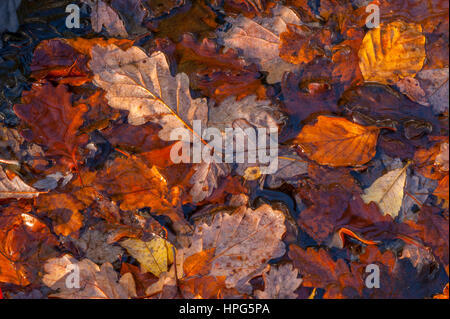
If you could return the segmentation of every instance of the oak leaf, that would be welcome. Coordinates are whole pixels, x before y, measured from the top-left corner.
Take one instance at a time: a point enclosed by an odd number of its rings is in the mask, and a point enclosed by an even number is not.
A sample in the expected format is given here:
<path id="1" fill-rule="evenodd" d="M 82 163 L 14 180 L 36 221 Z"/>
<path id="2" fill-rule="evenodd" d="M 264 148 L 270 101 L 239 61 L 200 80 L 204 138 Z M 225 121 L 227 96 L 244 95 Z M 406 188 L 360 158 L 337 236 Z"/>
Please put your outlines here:
<path id="1" fill-rule="evenodd" d="M 299 135 L 294 139 L 294 143 L 298 144 L 309 158 L 317 162 L 322 165 L 328 165 L 333 167 L 346 166 L 357 166 L 365 164 L 376 154 L 376 144 L 380 129 L 374 126 L 370 126 L 366 127 L 349 121 L 343 118 L 339 118 L 326 116 L 319 116 L 316 123 L 305 125 Z"/>
<path id="2" fill-rule="evenodd" d="M 159 124 L 164 128 L 158 133 L 161 139 L 168 141 L 172 130 L 179 127 L 192 128 L 194 120 L 199 120 L 206 124 L 208 108 L 205 99 L 192 99 L 189 89 L 189 80 L 186 74 L 182 73 L 173 77 L 170 73 L 168 62 L 162 52 L 155 52 L 150 57 L 141 49 L 137 47 L 131 47 L 125 52 L 113 44 L 105 48 L 97 46 L 92 49 L 92 59 L 89 65 L 95 74 L 94 79 L 95 84 L 107 91 L 107 98 L 111 107 L 129 111 L 128 122 L 133 125 L 140 125 L 150 120 L 155 123 Z"/>
<path id="3" fill-rule="evenodd" d="M 286 264 L 276 267 L 272 267 L 268 273 L 264 273 L 263 275 L 265 286 L 264 291 L 256 291 L 255 295 L 259 299 L 296 299 L 297 295 L 295 294 L 295 290 L 301 285 L 302 279 L 297 278 L 298 274 L 298 270 L 293 268 L 292 264 Z"/>
<path id="4" fill-rule="evenodd" d="M 161 174 L 155 166 L 149 167 L 143 160 L 136 157 L 132 157 L 125 159 L 118 157 L 108 167 L 97 176 L 94 185 L 99 191 L 104 191 L 112 200 L 120 202 L 120 208 L 123 210 L 131 210 L 140 209 L 146 207 L 151 207 L 154 212 L 169 212 L 177 205 L 177 191 L 175 188 L 169 189 L 166 179 Z"/>
<path id="5" fill-rule="evenodd" d="M 370 29 L 365 36 L 358 54 L 360 59 L 359 65 L 365 80 L 387 84 L 392 84 L 404 77 L 414 77 L 416 73 L 422 69 L 426 56 L 425 49 L 425 37 L 422 33 L 422 27 L 420 24 L 408 23 L 401 21 L 396 21 L 388 24 L 382 24 L 377 28 Z"/>
<path id="6" fill-rule="evenodd" d="M 49 156 L 55 156 L 62 157 L 62 162 L 71 165 L 75 165 L 78 157 L 77 151 L 79 147 L 87 143 L 88 136 L 84 134 L 77 135 L 78 130 L 83 123 L 83 115 L 87 110 L 87 106 L 83 104 L 72 106 L 72 95 L 68 90 L 66 86 L 62 85 L 55 87 L 48 83 L 42 84 L 34 84 L 31 90 L 23 93 L 22 98 L 22 104 L 18 104 L 14 106 L 14 113 L 31 127 L 31 131 L 27 130 L 23 131 L 23 134 L 27 140 L 47 147 L 46 154 Z"/>
<path id="7" fill-rule="evenodd" d="M 252 20 L 243 16 L 239 16 L 236 18 L 227 18 L 228 22 L 233 26 L 226 32 L 218 31 L 219 42 L 226 47 L 241 51 L 246 59 L 250 62 L 256 62 L 261 66 L 261 70 L 268 72 L 267 81 L 270 84 L 280 82 L 283 75 L 286 71 L 292 71 L 298 68 L 296 65 L 288 63 L 281 58 L 279 50 L 280 44 L 280 35 L 285 32 L 288 24 L 298 25 L 301 23 L 295 12 L 290 9 L 281 5 L 272 9 L 272 17 L 266 18 L 256 18 Z"/>
<path id="8" fill-rule="evenodd" d="M 22 286 L 26 286 L 37 279 L 38 272 L 44 260 L 54 256 L 58 243 L 51 231 L 43 222 L 31 213 L 31 206 L 25 202 L 17 201 L 8 206 L 1 208 L 0 221 L 0 282 L 10 283 Z"/>
<path id="9" fill-rule="evenodd" d="M 281 238 L 286 230 L 284 223 L 284 216 L 282 212 L 272 209 L 269 205 L 264 205 L 255 210 L 244 207 L 240 207 L 230 215 L 223 212 L 216 214 L 211 225 L 203 224 L 196 227 L 192 240 L 192 245 L 184 250 L 185 259 L 196 254 L 214 249 L 214 254 L 208 258 L 200 258 L 206 264 L 203 269 L 210 269 L 208 274 L 212 276 L 226 276 L 226 288 L 243 287 L 248 280 L 262 272 L 270 259 L 281 257 L 285 252 L 285 248 Z"/>
<path id="10" fill-rule="evenodd" d="M 44 284 L 57 292 L 50 295 L 50 297 L 66 299 L 128 299 L 136 296 L 134 279 L 130 273 L 123 275 L 118 281 L 118 276 L 110 263 L 105 263 L 100 267 L 88 259 L 84 259 L 79 261 L 67 254 L 61 257 L 49 259 L 44 266 L 45 274 L 42 280 Z M 77 269 L 79 276 L 79 287 L 67 285 L 72 279 L 67 277 L 72 274 L 73 269 Z"/>
<path id="11" fill-rule="evenodd" d="M 39 197 L 36 201 L 36 208 L 37 212 L 50 218 L 53 223 L 53 228 L 56 234 L 66 236 L 71 235 L 78 238 L 77 233 L 82 226 L 84 218 L 81 212 L 85 207 L 83 203 L 76 199 L 72 194 L 66 193 L 52 193 L 48 194 L 45 194 Z"/>
<path id="12" fill-rule="evenodd" d="M 92 26 L 92 29 L 96 32 L 102 32 L 103 25 L 110 36 L 116 36 L 127 37 L 128 34 L 122 21 L 119 17 L 117 13 L 106 3 L 101 0 L 81 0 L 85 3 L 89 5 L 91 9 L 91 13 L 90 17 Z"/>
<path id="13" fill-rule="evenodd" d="M 40 192 L 34 188 L 28 185 L 20 179 L 17 175 L 10 177 L 5 173 L 4 169 L 0 165 L 0 199 L 10 198 L 14 198 L 18 199 L 23 198 L 31 198 L 39 196 Z"/>

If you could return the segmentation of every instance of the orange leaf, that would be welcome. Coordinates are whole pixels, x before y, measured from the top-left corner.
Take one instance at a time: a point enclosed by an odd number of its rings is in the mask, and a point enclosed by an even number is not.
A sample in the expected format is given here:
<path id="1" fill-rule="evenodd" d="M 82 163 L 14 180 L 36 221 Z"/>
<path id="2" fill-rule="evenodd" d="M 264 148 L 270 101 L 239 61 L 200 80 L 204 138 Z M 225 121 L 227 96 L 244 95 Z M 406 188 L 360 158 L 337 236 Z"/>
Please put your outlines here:
<path id="1" fill-rule="evenodd" d="M 349 121 L 343 118 L 330 117 L 326 116 L 319 116 L 316 123 L 312 125 L 305 125 L 300 133 L 293 141 L 300 145 L 308 157 L 322 165 L 327 165 L 335 167 L 344 166 L 357 166 L 365 164 L 375 155 L 377 139 L 380 131 L 379 127 L 371 126 L 366 127 Z"/>
<path id="2" fill-rule="evenodd" d="M 183 270 L 186 277 L 189 277 L 197 275 L 204 275 L 208 273 L 211 267 L 211 262 L 214 257 L 215 252 L 215 248 L 212 248 L 205 250 L 190 256 L 185 259 L 183 267 Z"/>

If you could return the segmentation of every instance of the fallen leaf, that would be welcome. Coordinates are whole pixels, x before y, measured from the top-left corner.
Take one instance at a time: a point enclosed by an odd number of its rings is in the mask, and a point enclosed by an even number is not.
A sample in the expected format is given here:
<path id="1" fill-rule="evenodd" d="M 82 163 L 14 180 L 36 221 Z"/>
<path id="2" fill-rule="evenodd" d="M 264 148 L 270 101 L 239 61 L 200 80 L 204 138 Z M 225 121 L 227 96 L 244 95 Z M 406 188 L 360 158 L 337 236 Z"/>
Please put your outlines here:
<path id="1" fill-rule="evenodd" d="M 401 168 L 395 169 L 385 174 L 376 180 L 369 188 L 365 189 L 364 194 L 361 196 L 365 203 L 375 202 L 379 205 L 381 212 L 385 215 L 390 214 L 394 219 L 398 214 L 402 205 L 406 180 L 408 164 Z"/>
<path id="2" fill-rule="evenodd" d="M 260 65 L 262 70 L 268 72 L 267 81 L 270 84 L 280 82 L 282 77 L 285 72 L 294 70 L 298 68 L 296 65 L 285 62 L 280 56 L 279 52 L 280 42 L 280 35 L 285 32 L 288 24 L 300 25 L 300 21 L 296 14 L 290 9 L 281 5 L 272 9 L 272 17 L 266 18 L 256 18 L 252 20 L 243 16 L 227 19 L 232 26 L 227 32 L 219 31 L 218 34 L 220 43 L 225 46 L 242 52 L 245 58 L 250 62 L 254 62 Z"/>
<path id="3" fill-rule="evenodd" d="M 68 90 L 66 86 L 62 85 L 55 87 L 48 83 L 42 84 L 33 84 L 32 89 L 23 93 L 22 98 L 22 104 L 18 104 L 14 106 L 14 113 L 31 127 L 31 131 L 26 130 L 22 132 L 26 139 L 47 147 L 46 154 L 49 156 L 55 156 L 62 157 L 62 162 L 74 166 L 79 156 L 77 153 L 78 148 L 88 142 L 88 136 L 84 134 L 77 135 L 77 131 L 83 122 L 83 115 L 87 110 L 87 106 L 82 104 L 73 107 L 71 99 L 72 95 Z"/>
<path id="4" fill-rule="evenodd" d="M 102 32 L 103 25 L 110 36 L 116 36 L 127 37 L 128 34 L 122 21 L 114 10 L 106 3 L 101 0 L 81 0 L 90 6 L 91 10 L 91 16 L 90 16 L 92 28 L 97 33 Z"/>
<path id="5" fill-rule="evenodd" d="M 31 213 L 31 206 L 25 202 L 17 201 L 6 207 L 1 207 L 0 222 L 0 282 L 22 286 L 26 286 L 38 279 L 38 273 L 45 259 L 54 257 L 58 243 L 51 231 L 44 223 Z"/>
<path id="6" fill-rule="evenodd" d="M 83 225 L 84 216 L 80 213 L 85 207 L 85 205 L 70 194 L 64 193 L 57 194 L 56 193 L 41 195 L 36 201 L 36 209 L 39 215 L 44 215 L 48 217 L 52 220 L 54 232 L 58 235 L 68 236 L 71 235 L 78 238 L 77 232 Z"/>
<path id="7" fill-rule="evenodd" d="M 370 29 L 364 38 L 359 52 L 360 62 L 360 68 L 365 80 L 387 84 L 394 83 L 404 77 L 414 77 L 416 73 L 422 69 L 426 56 L 425 49 L 425 37 L 422 33 L 422 27 L 420 24 L 408 23 L 401 21 L 396 21 L 388 24 L 382 24 L 377 28 Z"/>
<path id="8" fill-rule="evenodd" d="M 154 212 L 163 212 L 174 211 L 177 199 L 175 188 L 169 190 L 166 179 L 163 177 L 155 166 L 149 167 L 140 159 L 136 157 L 125 159 L 119 157 L 114 160 L 96 179 L 94 184 L 97 189 L 104 192 L 115 201 L 119 201 L 121 210 L 131 210 L 140 209 L 146 207 L 151 207 Z"/>
<path id="9" fill-rule="evenodd" d="M 97 46 L 92 49 L 93 58 L 89 64 L 94 73 L 94 83 L 108 92 L 106 96 L 111 107 L 129 111 L 128 122 L 133 125 L 140 125 L 150 120 L 161 125 L 163 129 L 158 133 L 161 139 L 168 141 L 172 130 L 179 127 L 192 128 L 194 120 L 200 120 L 205 124 L 207 117 L 207 105 L 205 99 L 192 99 L 189 90 L 189 80 L 186 74 L 182 73 L 174 77 L 170 74 L 168 62 L 162 52 L 155 52 L 149 58 L 144 51 L 137 47 L 132 47 L 125 52 L 116 46 L 111 45 L 105 48 Z"/>
<path id="10" fill-rule="evenodd" d="M 164 272 L 168 272 L 168 266 L 172 263 L 174 258 L 173 253 L 173 245 L 161 237 L 158 236 L 147 242 L 138 239 L 132 238 L 127 239 L 120 242 L 120 245 L 126 249 L 128 253 L 138 260 L 142 268 L 158 277 Z"/>
<path id="11" fill-rule="evenodd" d="M 255 210 L 244 207 L 240 207 L 230 215 L 226 213 L 218 213 L 210 225 L 204 224 L 196 227 L 191 246 L 183 250 L 185 258 L 214 248 L 213 258 L 202 258 L 202 261 L 207 263 L 210 276 L 226 276 L 226 288 L 245 285 L 248 280 L 262 272 L 270 259 L 281 257 L 285 251 L 284 245 L 280 240 L 286 229 L 284 225 L 284 215 L 279 211 L 273 210 L 269 205 L 264 205 Z"/>
<path id="12" fill-rule="evenodd" d="M 89 81 L 91 77 L 87 64 L 88 58 L 78 52 L 63 40 L 57 39 L 52 39 L 50 40 L 43 41 L 35 48 L 33 56 L 33 60 L 30 66 L 31 75 L 34 79 L 41 80 L 45 79 L 49 81 L 53 81 L 62 84 L 68 84 L 76 86 L 81 85 Z"/>
<path id="13" fill-rule="evenodd" d="M 380 131 L 379 127 L 371 126 L 366 127 L 349 121 L 343 118 L 330 117 L 326 116 L 319 116 L 314 124 L 305 125 L 299 135 L 295 138 L 293 142 L 299 145 L 308 157 L 322 165 L 328 165 L 333 167 L 346 166 L 357 166 L 365 164 L 375 155 L 377 139 Z"/>
<path id="14" fill-rule="evenodd" d="M 44 284 L 57 292 L 50 295 L 50 297 L 66 299 L 128 299 L 136 296 L 134 285 L 134 281 L 130 274 L 126 274 L 119 279 L 111 264 L 105 263 L 100 267 L 88 259 L 79 261 L 67 254 L 61 257 L 49 259 L 44 266 L 45 274 L 43 277 Z M 73 279 L 67 277 L 72 274 L 74 269 L 78 269 L 80 287 L 69 287 L 66 282 L 72 283 Z"/>
<path id="15" fill-rule="evenodd" d="M 79 239 L 73 239 L 71 240 L 77 248 L 81 250 L 88 259 L 96 263 L 101 264 L 108 262 L 111 263 L 115 262 L 123 254 L 123 250 L 118 246 L 108 244 L 107 239 L 109 235 L 106 231 L 92 230 L 87 230 L 81 235 Z"/>
<path id="16" fill-rule="evenodd" d="M 256 291 L 255 295 L 259 299 L 296 299 L 297 295 L 295 294 L 295 290 L 301 285 L 302 279 L 297 278 L 298 274 L 298 270 L 293 268 L 292 264 L 286 264 L 278 267 L 272 267 L 268 273 L 264 273 L 263 275 L 265 287 L 264 291 Z"/>
<path id="17" fill-rule="evenodd" d="M 5 173 L 4 169 L 0 165 L 0 199 L 10 198 L 14 198 L 18 199 L 23 198 L 31 198 L 39 196 L 40 192 L 34 188 L 28 185 L 20 179 L 20 177 L 14 174 L 12 178 L 11 178 Z"/>

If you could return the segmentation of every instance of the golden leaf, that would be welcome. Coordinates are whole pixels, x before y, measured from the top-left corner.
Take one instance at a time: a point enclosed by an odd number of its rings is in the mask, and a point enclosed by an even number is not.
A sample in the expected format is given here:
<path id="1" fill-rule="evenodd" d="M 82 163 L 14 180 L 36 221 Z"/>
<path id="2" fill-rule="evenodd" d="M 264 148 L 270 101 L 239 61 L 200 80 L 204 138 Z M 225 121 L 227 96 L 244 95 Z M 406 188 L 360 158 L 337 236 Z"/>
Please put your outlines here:
<path id="1" fill-rule="evenodd" d="M 168 266 L 172 263 L 174 258 L 172 249 L 173 245 L 161 237 L 156 237 L 148 242 L 146 242 L 133 238 L 126 239 L 120 243 L 133 257 L 137 259 L 145 271 L 150 272 L 159 277 L 161 273 L 168 271 Z"/>
<path id="2" fill-rule="evenodd" d="M 372 29 L 365 35 L 358 54 L 360 60 L 359 65 L 362 73 L 365 80 L 387 84 L 392 84 L 405 77 L 414 77 L 416 73 L 421 70 L 425 60 L 426 55 L 425 48 L 425 37 L 422 33 L 422 29 L 421 25 L 413 23 L 408 23 L 401 21 L 396 21 L 386 25 L 382 24 L 377 28 Z"/>

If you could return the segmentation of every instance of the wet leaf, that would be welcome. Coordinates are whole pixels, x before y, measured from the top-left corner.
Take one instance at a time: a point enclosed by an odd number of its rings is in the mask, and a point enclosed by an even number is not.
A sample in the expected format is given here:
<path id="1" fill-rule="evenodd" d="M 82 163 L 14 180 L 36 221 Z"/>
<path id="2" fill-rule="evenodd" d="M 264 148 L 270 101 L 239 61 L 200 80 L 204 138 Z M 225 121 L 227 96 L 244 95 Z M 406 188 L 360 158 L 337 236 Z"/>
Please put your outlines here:
<path id="1" fill-rule="evenodd" d="M 127 239 L 120 242 L 120 245 L 126 249 L 128 253 L 138 260 L 143 269 L 154 274 L 155 276 L 159 277 L 161 273 L 168 271 L 168 267 L 173 261 L 173 245 L 167 241 L 160 237 L 155 237 L 155 238 L 147 242 L 132 238 Z"/>
<path id="2" fill-rule="evenodd" d="M 244 207 L 239 208 L 231 215 L 224 213 L 217 214 L 210 225 L 205 224 L 197 226 L 193 238 L 192 245 L 183 252 L 186 258 L 202 252 L 214 250 L 213 256 L 209 258 L 201 258 L 201 261 L 207 265 L 210 270 L 208 274 L 212 276 L 226 276 L 226 288 L 245 285 L 248 280 L 261 273 L 270 259 L 282 256 L 285 251 L 284 245 L 280 240 L 285 231 L 284 216 L 280 211 L 273 210 L 270 206 L 264 205 L 255 210 Z M 197 259 L 205 254 L 196 255 Z"/>
<path id="3" fill-rule="evenodd" d="M 260 65 L 262 70 L 268 72 L 267 82 L 271 84 L 281 81 L 284 72 L 291 71 L 297 69 L 296 65 L 288 63 L 281 59 L 279 54 L 280 36 L 285 31 L 288 24 L 294 24 L 299 25 L 300 21 L 294 12 L 288 8 L 280 5 L 271 10 L 273 17 L 267 18 L 259 18 L 254 20 L 241 16 L 234 18 L 229 18 L 228 21 L 232 26 L 230 30 L 218 33 L 221 42 L 226 47 L 241 51 L 248 62 L 254 62 Z"/>
<path id="4" fill-rule="evenodd" d="M 322 165 L 327 165 L 335 167 L 344 166 L 356 166 L 365 164 L 375 155 L 377 139 L 380 129 L 374 126 L 365 127 L 342 118 L 319 116 L 316 123 L 305 125 L 299 135 L 294 139 L 294 143 L 300 145 L 307 156 Z"/>
<path id="5" fill-rule="evenodd" d="M 100 267 L 88 259 L 84 259 L 79 261 L 67 254 L 59 258 L 54 258 L 47 261 L 44 267 L 46 273 L 43 278 L 44 284 L 57 292 L 50 295 L 50 297 L 68 299 L 127 299 L 136 296 L 133 277 L 130 278 L 131 274 L 126 274 L 119 279 L 111 264 L 105 263 Z M 66 281 L 71 282 L 74 280 L 69 277 L 75 267 L 78 269 L 80 278 L 80 287 L 71 287 L 66 284 Z"/>
<path id="6" fill-rule="evenodd" d="M 77 135 L 79 127 L 84 123 L 82 116 L 87 110 L 87 106 L 82 104 L 75 106 L 71 103 L 72 95 L 64 85 L 53 87 L 51 84 L 46 83 L 42 84 L 34 84 L 31 90 L 26 92 L 22 96 L 22 104 L 18 104 L 14 106 L 14 112 L 32 128 L 23 132 L 25 138 L 38 144 L 43 145 L 47 148 L 46 154 L 50 156 L 56 156 L 60 158 L 62 162 L 74 166 L 79 156 L 77 152 L 79 146 L 84 145 L 87 141 L 87 136 L 83 134 Z"/>
<path id="7" fill-rule="evenodd" d="M 291 264 L 286 264 L 278 267 L 279 268 L 272 267 L 268 273 L 264 273 L 263 276 L 265 284 L 265 288 L 264 291 L 256 291 L 256 295 L 258 299 L 296 299 L 297 295 L 293 292 L 301 285 L 302 279 L 297 278 L 298 274 L 298 270 L 293 268 Z"/>
<path id="8" fill-rule="evenodd" d="M 404 77 L 414 77 L 416 73 L 422 69 L 425 58 L 425 38 L 423 34 L 421 25 L 413 23 L 406 23 L 402 21 L 397 21 L 387 24 L 381 24 L 380 27 L 369 30 L 364 38 L 359 52 L 360 62 L 360 68 L 365 80 L 370 81 L 388 84 L 393 83 Z"/>
<path id="9" fill-rule="evenodd" d="M 0 167 L 0 199 L 10 198 L 14 198 L 18 199 L 23 198 L 31 198 L 39 196 L 40 192 L 34 188 L 28 185 L 20 179 L 20 177 L 14 174 L 11 177 L 7 175 L 2 167 Z"/>
<path id="10" fill-rule="evenodd" d="M 199 120 L 205 123 L 207 116 L 207 107 L 205 99 L 192 99 L 189 90 L 189 80 L 186 74 L 180 73 L 174 78 L 170 73 L 167 61 L 162 52 L 155 52 L 149 57 L 139 47 L 132 47 L 125 52 L 115 46 L 111 45 L 106 48 L 94 47 L 93 52 L 93 58 L 89 65 L 95 74 L 94 82 L 99 86 L 107 91 L 106 97 L 112 107 L 129 111 L 128 122 L 133 125 L 140 125 L 150 120 L 161 125 L 163 128 L 158 135 L 164 140 L 170 140 L 170 132 L 177 127 L 191 128 L 193 120 Z"/>
<path id="11" fill-rule="evenodd" d="M 365 203 L 376 202 L 384 215 L 388 214 L 395 218 L 399 212 L 403 201 L 405 182 L 406 182 L 407 168 L 410 165 L 405 165 L 404 167 L 393 170 L 385 174 L 379 178 L 368 188 L 364 192 L 362 198 Z"/>

